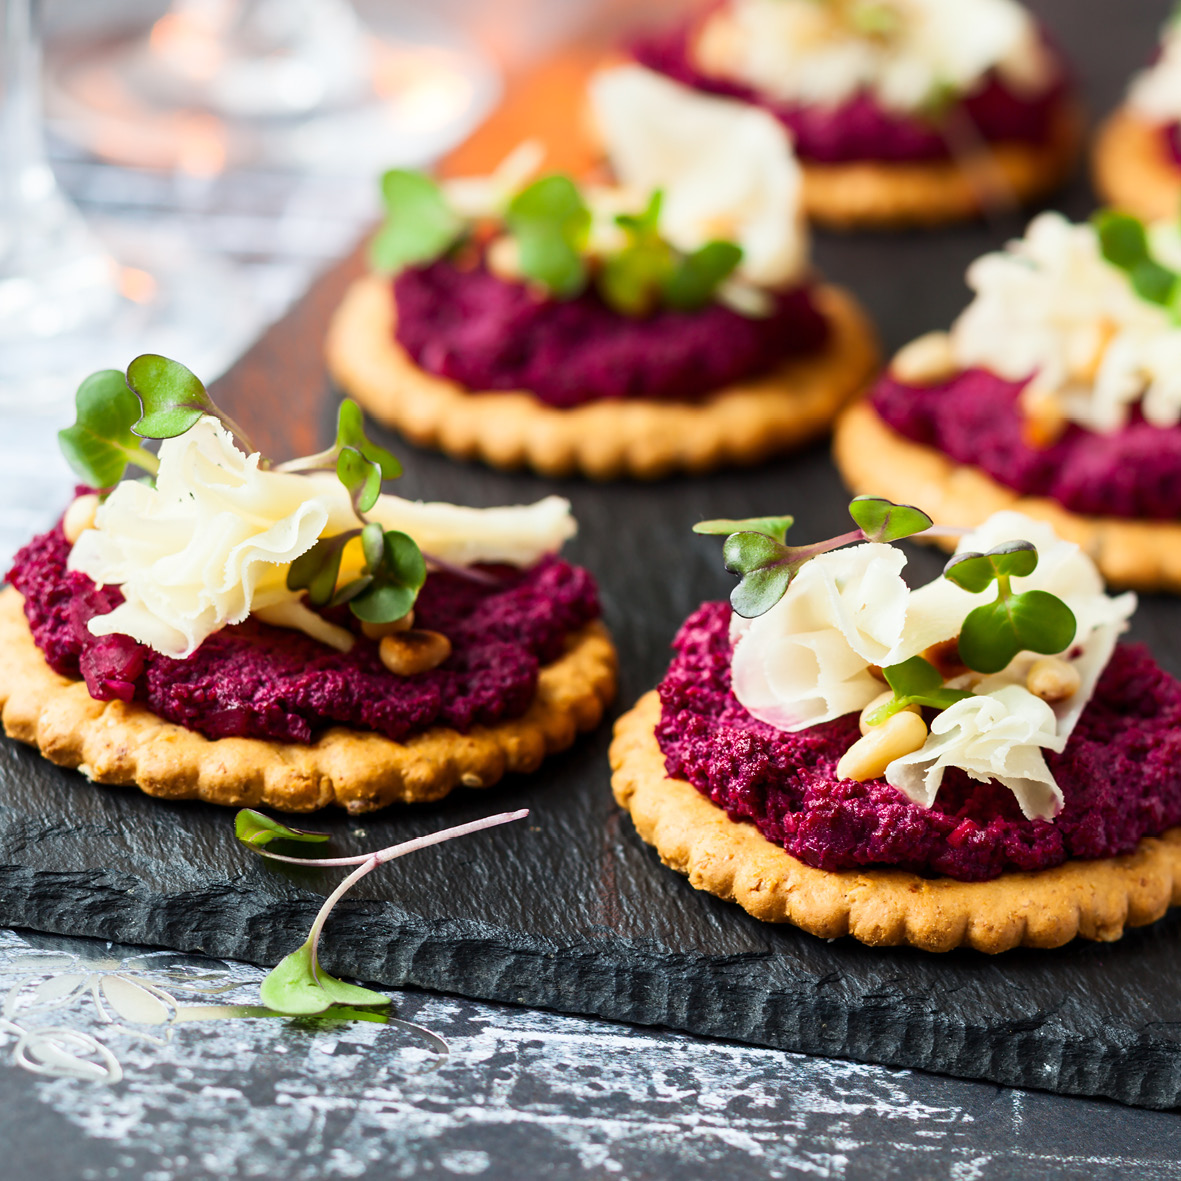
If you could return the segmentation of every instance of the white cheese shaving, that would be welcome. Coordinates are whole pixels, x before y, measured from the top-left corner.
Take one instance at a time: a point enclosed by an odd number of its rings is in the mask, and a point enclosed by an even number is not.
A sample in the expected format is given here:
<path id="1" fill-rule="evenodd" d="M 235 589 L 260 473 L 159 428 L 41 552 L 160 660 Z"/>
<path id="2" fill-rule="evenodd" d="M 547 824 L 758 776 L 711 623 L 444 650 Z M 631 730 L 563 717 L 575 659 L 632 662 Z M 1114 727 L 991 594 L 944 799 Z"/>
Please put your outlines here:
<path id="1" fill-rule="evenodd" d="M 1181 120 L 1181 26 L 1173 19 L 1162 30 L 1159 55 L 1152 65 L 1135 76 L 1130 84 L 1127 101 L 1129 107 L 1148 122 L 1165 125 Z"/>
<path id="2" fill-rule="evenodd" d="M 97 585 L 119 585 L 125 602 L 88 623 L 92 635 L 125 634 L 168 656 L 186 658 L 212 633 L 253 613 L 273 624 L 296 627 L 333 646 L 344 647 L 344 636 L 300 604 L 302 594 L 286 588 L 287 567 L 321 537 L 359 527 L 346 491 L 335 477 L 301 475 L 260 469 L 258 454 L 244 455 L 217 420 L 205 416 L 187 433 L 161 443 L 156 487 L 130 480 L 120 483 L 98 509 L 94 528 L 83 531 L 70 553 L 69 568 L 88 575 Z M 442 503 L 421 503 L 383 494 L 369 516 L 383 525 L 409 534 L 429 556 L 457 565 L 485 562 L 527 566 L 560 547 L 576 530 L 568 501 L 552 496 L 527 506 L 474 509 Z"/>
<path id="3" fill-rule="evenodd" d="M 1024 238 L 1008 243 L 1004 251 L 985 255 L 971 265 L 966 278 L 976 297 L 952 327 L 953 354 L 961 367 L 981 366 L 1011 381 L 1031 380 L 1032 387 L 1054 393 L 1066 417 L 1093 431 L 1110 432 L 1124 426 L 1137 402 L 1152 425 L 1169 428 L 1181 422 L 1181 333 L 1164 309 L 1137 296 L 1126 274 L 1103 260 L 1095 231 L 1089 224 L 1073 225 L 1058 213 L 1042 213 L 1030 223 Z M 1151 244 L 1160 254 L 1180 253 L 1172 227 L 1153 227 Z"/>
<path id="4" fill-rule="evenodd" d="M 834 107 L 868 91 L 887 109 L 903 113 L 915 112 L 946 86 L 958 94 L 971 94 L 994 67 L 1015 90 L 1030 95 L 1043 91 L 1053 80 L 1056 73 L 1029 12 L 1013 0 L 852 0 L 840 4 L 803 0 L 731 0 L 708 19 L 697 42 L 697 57 L 704 70 L 746 83 L 763 94 L 783 102 Z"/>
<path id="5" fill-rule="evenodd" d="M 615 176 L 624 188 L 645 195 L 658 188 L 664 192 L 659 228 L 671 243 L 686 253 L 718 238 L 737 242 L 744 254 L 736 275 L 760 287 L 782 287 L 799 278 L 807 262 L 807 235 L 801 203 L 802 176 L 783 125 L 770 114 L 749 104 L 700 94 L 638 65 L 624 65 L 598 71 L 589 86 L 592 110 Z"/>

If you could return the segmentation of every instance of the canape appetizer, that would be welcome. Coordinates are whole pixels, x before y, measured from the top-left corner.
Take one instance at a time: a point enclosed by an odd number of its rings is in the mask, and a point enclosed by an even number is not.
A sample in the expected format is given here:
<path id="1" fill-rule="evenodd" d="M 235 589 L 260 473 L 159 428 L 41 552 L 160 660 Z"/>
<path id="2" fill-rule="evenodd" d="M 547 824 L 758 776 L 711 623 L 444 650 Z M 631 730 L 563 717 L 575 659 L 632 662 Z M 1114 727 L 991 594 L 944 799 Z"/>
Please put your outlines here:
<path id="1" fill-rule="evenodd" d="M 332 322 L 326 345 L 330 371 L 346 393 L 414 442 L 501 467 L 529 466 L 541 473 L 647 477 L 754 462 L 826 432 L 837 410 L 873 376 L 877 356 L 872 330 L 851 298 L 812 275 L 799 202 L 800 176 L 783 127 L 762 110 L 694 93 L 631 64 L 599 73 L 590 86 L 592 105 L 614 176 L 613 184 L 580 184 L 564 174 L 539 174 L 540 150 L 528 144 L 511 154 L 491 177 L 437 183 L 422 175 L 394 171 L 383 179 L 389 219 L 372 244 L 373 273 L 354 284 Z"/>
<path id="2" fill-rule="evenodd" d="M 457 786 L 488 787 L 509 771 L 528 771 L 598 722 L 614 687 L 615 659 L 590 574 L 556 556 L 575 529 L 567 501 L 552 496 L 529 506 L 483 509 L 410 501 L 381 493 L 382 481 L 401 473 L 395 457 L 366 439 L 356 404 L 342 404 L 336 441 L 323 453 L 274 465 L 257 453 L 186 368 L 162 357 L 144 355 L 127 370 L 94 373 L 78 390 L 76 424 L 60 433 L 63 450 L 85 485 L 57 525 L 19 551 L 0 597 L 0 702 L 5 732 L 98 783 L 136 785 L 152 795 L 304 812 L 335 803 L 353 812 L 440 798 Z M 144 446 L 145 439 L 162 439 L 157 453 Z"/>
<path id="3" fill-rule="evenodd" d="M 998 207 L 1035 200 L 1057 186 L 1071 169 L 1081 142 L 1081 122 L 1062 61 L 1030 14 L 1013 0 L 721 0 L 703 5 L 695 16 L 667 33 L 640 41 L 632 50 L 639 61 L 699 91 L 734 97 L 770 112 L 790 130 L 804 173 L 804 202 L 809 218 L 836 228 L 935 224 L 969 218 Z"/>
<path id="4" fill-rule="evenodd" d="M 794 547 L 783 543 L 791 518 L 706 522 L 698 531 L 726 533 L 726 566 L 742 577 L 729 603 L 705 603 L 681 626 L 668 674 L 618 723 L 611 753 L 615 796 L 666 864 L 687 875 L 693 886 L 736 902 L 760 920 L 792 923 L 816 935 L 943 951 L 962 945 L 993 953 L 1020 945 L 1053 948 L 1075 937 L 1116 940 L 1126 927 L 1152 922 L 1181 895 L 1181 686 L 1141 647 L 1116 644 L 1135 605 L 1134 595 L 1108 596 L 1093 561 L 1044 522 L 1003 511 L 961 538 L 941 577 L 912 591 L 901 576 L 906 556 L 888 542 L 929 529 L 931 521 L 917 509 L 860 497 L 849 506 L 858 529 L 829 541 Z"/>
<path id="5" fill-rule="evenodd" d="M 1106 212 L 1079 226 L 1049 212 L 1034 219 L 1023 238 L 976 261 L 967 272 L 974 299 L 948 333 L 924 336 L 901 350 L 868 399 L 847 411 L 836 430 L 834 450 L 839 467 L 852 490 L 922 503 L 938 523 L 975 525 L 1000 508 L 1012 508 L 1047 521 L 1091 556 L 1108 582 L 1141 589 L 1181 591 L 1181 336 L 1176 319 L 1181 302 L 1181 237 L 1175 224 L 1147 228 L 1128 215 Z"/>
<path id="6" fill-rule="evenodd" d="M 1093 148 L 1092 167 L 1095 187 L 1105 201 L 1152 220 L 1172 219 L 1181 207 L 1181 27 L 1175 14 L 1162 31 L 1157 55 L 1153 63 L 1133 79 L 1123 104 L 1101 125 Z"/>

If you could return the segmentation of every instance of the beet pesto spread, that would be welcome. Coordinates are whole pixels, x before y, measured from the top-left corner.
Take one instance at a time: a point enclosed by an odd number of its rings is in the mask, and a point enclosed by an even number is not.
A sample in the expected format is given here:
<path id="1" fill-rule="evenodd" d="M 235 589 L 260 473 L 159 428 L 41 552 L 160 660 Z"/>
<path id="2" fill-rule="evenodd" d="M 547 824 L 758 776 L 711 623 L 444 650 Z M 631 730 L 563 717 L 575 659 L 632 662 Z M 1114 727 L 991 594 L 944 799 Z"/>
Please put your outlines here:
<path id="1" fill-rule="evenodd" d="M 540 666 L 561 656 L 566 638 L 600 615 L 595 585 L 588 572 L 551 555 L 524 571 L 505 566 L 482 567 L 499 580 L 493 587 L 449 573 L 431 573 L 415 604 L 416 625 L 447 635 L 453 654 L 437 669 L 409 677 L 394 676 L 381 664 L 376 643 L 366 638 L 345 607 L 329 612 L 334 623 L 354 629 L 356 640 L 348 654 L 332 649 L 299 632 L 250 620 L 214 632 L 187 660 L 167 657 L 121 634 L 95 638 L 85 626 L 93 616 L 108 613 L 123 600 L 117 587 L 98 588 L 86 575 L 65 569 L 71 547 L 59 527 L 34 539 L 18 553 L 7 579 L 25 597 L 25 612 L 36 644 L 57 674 L 83 679 L 96 700 L 137 700 L 159 716 L 213 738 L 235 736 L 307 743 L 332 724 L 372 730 L 399 741 L 437 724 L 461 730 L 523 714 L 533 698 Z"/>
<path id="2" fill-rule="evenodd" d="M 676 655 L 659 689 L 663 712 L 656 732 L 669 775 L 687 780 L 734 819 L 751 821 L 766 838 L 803 862 L 829 871 L 884 866 L 969 881 L 987 880 L 1004 872 L 1043 870 L 1073 858 L 1101 858 L 1131 851 L 1140 839 L 1181 823 L 1181 684 L 1158 667 L 1143 647 L 1118 645 L 1063 754 L 1047 753 L 1047 761 L 1065 797 L 1065 807 L 1053 822 L 1025 819 L 1012 793 L 994 782 L 978 783 L 956 768 L 949 769 L 933 808 L 919 807 L 882 779 L 862 783 L 836 779 L 836 764 L 857 733 L 856 713 L 791 734 L 753 719 L 731 693 L 730 609 L 726 603 L 706 603 L 684 623 L 675 641 Z"/>
<path id="3" fill-rule="evenodd" d="M 612 310 L 592 288 L 569 300 L 539 298 L 526 284 L 502 280 L 481 265 L 465 270 L 446 258 L 426 266 L 405 269 L 392 281 L 397 310 L 396 339 L 419 367 L 431 374 L 458 382 L 470 391 L 527 390 L 549 405 L 566 409 L 591 401 L 630 398 L 691 401 L 732 383 L 764 373 L 785 359 L 814 352 L 824 344 L 829 328 L 807 285 L 776 295 L 769 317 L 745 317 L 715 301 L 689 312 L 662 309 L 642 319 Z"/>
<path id="4" fill-rule="evenodd" d="M 766 109 L 792 132 L 797 155 L 804 161 L 825 164 L 873 161 L 897 163 L 949 159 L 953 154 L 950 140 L 932 120 L 887 111 L 868 92 L 835 106 L 807 105 L 777 101 L 738 81 L 706 74 L 694 61 L 691 46 L 696 26 L 690 22 L 663 35 L 645 39 L 632 46 L 633 56 L 642 64 L 696 90 L 746 101 Z M 1042 147 L 1051 140 L 1068 88 L 1061 68 L 1058 82 L 1032 99 L 1015 94 L 992 70 L 974 93 L 963 96 L 955 106 L 970 122 L 973 134 L 992 144 L 1011 143 Z"/>
<path id="5" fill-rule="evenodd" d="M 1057 441 L 1043 450 L 1029 445 L 1022 436 L 1023 418 L 1017 401 L 1024 383 L 1007 381 L 984 369 L 969 369 L 938 385 L 919 387 L 905 385 L 886 374 L 872 394 L 873 407 L 884 422 L 910 440 L 935 448 L 957 462 L 978 467 L 993 479 L 1025 496 L 1046 496 L 1081 514 L 1150 519 L 1174 519 L 1181 515 L 1181 427 L 1154 428 L 1137 412 L 1122 429 L 1103 435 L 1071 423 Z"/>

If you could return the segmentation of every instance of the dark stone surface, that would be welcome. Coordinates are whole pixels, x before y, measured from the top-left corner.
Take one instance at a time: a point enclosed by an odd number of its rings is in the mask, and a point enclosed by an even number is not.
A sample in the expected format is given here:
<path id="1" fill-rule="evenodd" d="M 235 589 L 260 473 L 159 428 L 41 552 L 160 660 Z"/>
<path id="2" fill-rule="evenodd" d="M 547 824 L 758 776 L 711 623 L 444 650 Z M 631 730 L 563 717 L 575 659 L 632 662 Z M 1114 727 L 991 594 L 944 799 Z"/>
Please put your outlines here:
<path id="1" fill-rule="evenodd" d="M 326 962 L 336 973 L 673 1028 L 773 1046 L 1164 1107 L 1181 1103 L 1181 914 L 1106 946 L 1080 942 L 1054 952 L 935 956 L 869 948 L 761 925 L 662 868 L 610 801 L 605 727 L 533 776 L 435 805 L 353 820 L 333 814 L 322 819 L 349 851 L 374 847 L 500 809 L 528 805 L 530 821 L 411 857 L 370 876 L 335 913 L 326 936 Z M 229 810 L 148 800 L 134 791 L 95 787 L 7 741 L 0 746 L 0 923 L 272 963 L 298 943 L 338 872 L 273 869 L 234 844 Z M 689 534 L 701 517 L 792 510 L 802 538 L 828 536 L 843 526 L 846 497 L 822 447 L 751 473 L 602 487 L 501 475 L 397 446 L 407 463 L 402 493 L 484 504 L 532 499 L 554 490 L 570 496 L 583 529 L 568 555 L 596 570 L 623 664 L 620 709 L 659 679 L 677 624 L 698 601 L 727 592 L 717 542 Z M 940 233 L 822 240 L 817 255 L 829 275 L 855 289 L 878 318 L 888 348 L 948 320 L 967 301 L 961 273 L 969 259 L 1020 231 L 1021 219 Z M 330 277 L 223 381 L 217 395 L 280 458 L 329 436 L 333 411 L 316 358 L 324 321 L 349 267 Z M 1095 109 L 1106 109 L 1126 76 L 1145 56 L 1165 5 L 1116 6 L 1108 0 L 1062 0 L 1037 6 L 1078 60 Z M 1181 674 L 1180 603 L 1152 598 L 1142 605 L 1132 634 L 1151 643 L 1169 670 Z M 929 579 L 941 564 L 934 554 L 912 550 L 913 573 Z M 1075 216 L 1086 214 L 1091 198 L 1079 183 L 1062 204 Z"/>

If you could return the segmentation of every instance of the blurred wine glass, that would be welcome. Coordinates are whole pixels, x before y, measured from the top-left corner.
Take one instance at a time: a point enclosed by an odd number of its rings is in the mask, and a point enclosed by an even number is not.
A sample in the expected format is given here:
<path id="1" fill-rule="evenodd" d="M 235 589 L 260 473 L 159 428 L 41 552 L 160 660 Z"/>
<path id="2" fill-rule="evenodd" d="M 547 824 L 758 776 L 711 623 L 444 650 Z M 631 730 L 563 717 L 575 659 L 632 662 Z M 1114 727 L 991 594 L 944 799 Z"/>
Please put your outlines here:
<path id="1" fill-rule="evenodd" d="M 0 71 L 0 341 L 56 335 L 110 315 L 116 300 L 116 269 L 113 261 L 87 228 L 80 214 L 60 191 L 48 162 L 42 132 L 40 84 L 40 43 L 37 33 L 39 0 L 2 0 L 2 67 Z"/>
<path id="2" fill-rule="evenodd" d="M 453 23 L 436 20 L 424 6 L 385 6 L 385 22 L 363 22 L 349 0 L 174 0 L 147 32 L 87 41 L 66 50 L 50 75 L 51 112 L 61 133 L 101 157 L 124 164 L 204 175 L 244 166 L 367 176 L 387 166 L 425 164 L 453 145 L 481 119 L 499 93 L 498 71 Z"/>

